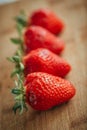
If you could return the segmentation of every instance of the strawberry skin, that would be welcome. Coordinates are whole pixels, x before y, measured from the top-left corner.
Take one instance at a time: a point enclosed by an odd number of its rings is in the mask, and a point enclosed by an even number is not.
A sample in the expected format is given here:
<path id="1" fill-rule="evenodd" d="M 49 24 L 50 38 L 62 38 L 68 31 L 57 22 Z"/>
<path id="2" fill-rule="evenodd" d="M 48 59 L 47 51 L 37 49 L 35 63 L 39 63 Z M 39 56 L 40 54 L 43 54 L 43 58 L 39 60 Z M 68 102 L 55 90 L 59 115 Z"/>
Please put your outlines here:
<path id="1" fill-rule="evenodd" d="M 71 69 L 71 66 L 63 59 L 52 52 L 50 50 L 42 48 L 38 48 L 38 49 L 31 51 L 30 53 L 23 57 L 23 62 L 25 67 L 24 74 L 25 72 L 25 76 L 30 73 L 35 72 L 44 72 L 58 76 L 63 77 L 67 75 Z"/>
<path id="2" fill-rule="evenodd" d="M 25 82 L 26 96 L 26 101 L 33 109 L 40 110 L 47 110 L 53 107 L 54 106 L 59 105 L 65 102 L 66 102 L 72 98 L 75 94 L 75 89 L 72 84 L 68 81 L 59 77 L 53 76 L 49 74 L 40 72 L 34 72 L 36 73 L 32 73 L 28 75 Z"/>
<path id="3" fill-rule="evenodd" d="M 63 41 L 59 38 L 58 38 L 51 33 L 45 29 L 39 26 L 31 26 L 28 28 L 27 29 L 24 34 L 24 40 L 25 46 L 26 50 L 25 48 L 26 53 L 31 52 L 29 51 L 39 48 L 43 47 L 41 48 L 46 48 L 57 54 L 60 54 L 64 49 L 64 41 Z"/>
<path id="4" fill-rule="evenodd" d="M 54 13 L 49 10 L 45 9 L 40 9 L 36 11 L 32 14 L 31 19 L 31 25 L 38 25 L 43 27 L 50 31 L 50 32 L 54 34 L 58 34 L 63 30 L 64 26 L 64 24 L 61 19 L 57 17 Z"/>

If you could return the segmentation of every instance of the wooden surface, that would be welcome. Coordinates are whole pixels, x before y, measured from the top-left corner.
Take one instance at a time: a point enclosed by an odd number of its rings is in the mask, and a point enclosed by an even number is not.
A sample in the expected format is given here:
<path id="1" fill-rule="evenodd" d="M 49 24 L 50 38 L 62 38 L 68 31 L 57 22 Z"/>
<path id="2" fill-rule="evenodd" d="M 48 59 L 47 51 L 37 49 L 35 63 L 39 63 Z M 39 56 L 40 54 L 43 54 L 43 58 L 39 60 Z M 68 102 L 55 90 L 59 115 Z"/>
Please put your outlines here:
<path id="1" fill-rule="evenodd" d="M 4 30 L 0 35 L 0 130 L 87 130 L 87 4 L 86 0 L 54 0 L 54 2 L 51 0 L 29 0 L 25 1 L 23 1 L 18 5 L 20 10 L 22 7 L 27 13 L 31 12 L 35 9 L 44 7 L 48 8 L 52 10 L 59 16 L 63 19 L 66 25 L 66 27 L 64 31 L 61 36 L 65 41 L 66 43 L 66 48 L 63 53 L 62 57 L 64 57 L 71 64 L 72 68 L 72 70 L 66 78 L 72 82 L 75 86 L 77 91 L 76 96 L 69 102 L 68 103 L 47 111 L 42 112 L 38 112 L 33 110 L 29 107 L 29 111 L 20 116 L 19 114 L 15 115 L 12 111 L 12 107 L 14 103 L 13 97 L 10 92 L 11 89 L 13 85 L 13 81 L 10 78 L 10 74 L 13 68 L 12 64 L 7 61 L 5 57 L 11 56 L 15 52 L 16 48 L 15 46 L 11 44 L 9 40 L 11 37 L 15 37 L 16 33 L 14 29 L 15 28 L 10 27 L 10 24 L 8 30 Z"/>

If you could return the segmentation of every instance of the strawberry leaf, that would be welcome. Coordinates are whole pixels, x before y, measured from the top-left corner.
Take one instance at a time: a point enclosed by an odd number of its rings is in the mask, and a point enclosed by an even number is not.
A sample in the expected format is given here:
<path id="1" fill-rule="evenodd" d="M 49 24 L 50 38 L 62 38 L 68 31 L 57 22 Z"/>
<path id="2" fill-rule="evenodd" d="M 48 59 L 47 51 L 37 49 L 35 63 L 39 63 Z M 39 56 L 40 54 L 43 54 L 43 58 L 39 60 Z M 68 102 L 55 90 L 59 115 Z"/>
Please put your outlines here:
<path id="1" fill-rule="evenodd" d="M 17 38 L 11 38 L 10 41 L 11 39 L 12 43 L 16 44 L 20 44 L 22 42 L 21 39 Z"/>
<path id="2" fill-rule="evenodd" d="M 20 112 L 20 114 L 22 113 L 24 108 L 28 109 L 27 108 L 25 101 L 25 89 L 23 85 L 24 75 L 23 70 L 24 72 L 24 66 L 22 62 L 22 58 L 24 50 L 23 41 L 22 35 L 23 29 L 26 25 L 27 27 L 26 18 L 26 17 L 23 11 L 20 13 L 20 16 L 15 17 L 16 23 L 16 27 L 18 34 L 18 38 L 11 38 L 11 40 L 14 44 L 18 45 L 18 49 L 14 55 L 15 56 L 10 57 L 12 58 L 7 58 L 8 60 L 14 63 L 15 67 L 15 68 L 11 74 L 11 77 L 16 76 L 17 76 L 15 83 L 15 87 L 13 90 L 12 88 L 12 92 L 15 96 L 15 100 L 16 102 L 13 108 L 13 109 L 16 114 L 17 108 Z"/>
<path id="3" fill-rule="evenodd" d="M 19 23 L 17 23 L 16 26 L 16 28 L 20 37 L 22 34 L 23 26 Z"/>
<path id="4" fill-rule="evenodd" d="M 20 62 L 19 65 L 20 63 L 20 68 L 22 72 L 24 70 L 24 66 L 23 63 Z"/>
<path id="5" fill-rule="evenodd" d="M 14 69 L 12 73 L 11 72 L 11 77 L 14 77 L 15 75 L 20 73 L 20 70 L 18 69 Z"/>
<path id="6" fill-rule="evenodd" d="M 18 94 L 17 95 L 21 94 L 21 90 L 19 89 L 15 89 L 17 88 L 11 90 L 13 91 L 10 91 L 14 94 Z"/>
<path id="7" fill-rule="evenodd" d="M 21 27 L 26 27 L 27 25 L 27 23 L 23 16 L 19 16 L 15 17 L 15 20 L 21 25 L 23 26 Z"/>
<path id="8" fill-rule="evenodd" d="M 16 22 L 20 24 L 22 27 L 26 27 L 27 26 L 27 22 L 25 12 L 22 10 L 20 13 L 20 15 L 15 17 Z"/>
<path id="9" fill-rule="evenodd" d="M 14 63 L 14 61 L 12 57 L 7 57 L 7 60 L 13 63 Z"/>
<path id="10" fill-rule="evenodd" d="M 15 100 L 16 102 L 13 108 L 14 112 L 15 114 L 18 109 L 19 109 L 20 114 L 22 114 L 25 107 L 27 110 L 27 107 L 25 101 L 25 88 L 23 87 L 23 83 L 19 75 L 17 75 L 18 79 L 18 82 L 15 81 L 15 85 L 16 85 L 14 89 L 12 89 L 12 92 L 15 96 Z"/>
<path id="11" fill-rule="evenodd" d="M 21 108 L 20 102 L 19 104 L 17 101 L 13 107 L 13 110 L 16 115 L 16 111 Z"/>
<path id="12" fill-rule="evenodd" d="M 21 60 L 19 56 L 15 55 L 12 57 L 15 62 L 20 62 Z"/>

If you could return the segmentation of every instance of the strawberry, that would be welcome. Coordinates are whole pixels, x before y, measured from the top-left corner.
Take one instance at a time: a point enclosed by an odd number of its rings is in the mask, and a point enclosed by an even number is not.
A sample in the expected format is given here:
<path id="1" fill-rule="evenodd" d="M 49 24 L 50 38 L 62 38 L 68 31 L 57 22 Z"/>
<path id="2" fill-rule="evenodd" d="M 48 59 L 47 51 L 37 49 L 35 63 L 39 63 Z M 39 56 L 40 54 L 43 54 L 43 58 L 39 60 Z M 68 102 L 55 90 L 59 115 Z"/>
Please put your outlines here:
<path id="1" fill-rule="evenodd" d="M 31 26 L 25 31 L 24 36 L 24 40 L 26 51 L 26 53 L 31 52 L 29 51 L 39 48 L 43 47 L 41 48 L 46 48 L 54 52 L 55 53 L 59 54 L 63 51 L 64 47 L 64 41 L 63 41 L 59 38 L 58 38 L 51 33 L 45 29 L 39 26 Z"/>
<path id="2" fill-rule="evenodd" d="M 30 53 L 23 57 L 23 61 L 25 68 L 24 72 L 25 74 L 26 75 L 33 72 L 44 72 L 58 76 L 59 76 L 63 77 L 67 75 L 71 69 L 71 66 L 63 59 L 52 52 L 50 50 L 42 48 L 38 48 L 38 49 L 31 51 Z"/>
<path id="3" fill-rule="evenodd" d="M 56 16 L 52 11 L 45 9 L 40 9 L 36 11 L 32 14 L 31 19 L 31 25 L 38 25 L 43 27 L 50 31 L 50 32 L 54 34 L 58 34 L 63 30 L 64 26 L 64 24 L 61 19 Z"/>
<path id="4" fill-rule="evenodd" d="M 66 102 L 72 98 L 75 94 L 75 89 L 72 84 L 68 81 L 59 77 L 53 76 L 49 74 L 40 72 L 34 72 L 36 73 L 32 73 L 28 75 L 25 81 L 26 97 L 26 102 L 33 108 L 37 110 L 47 110 L 53 107 L 54 106 L 59 105 L 65 102 Z"/>

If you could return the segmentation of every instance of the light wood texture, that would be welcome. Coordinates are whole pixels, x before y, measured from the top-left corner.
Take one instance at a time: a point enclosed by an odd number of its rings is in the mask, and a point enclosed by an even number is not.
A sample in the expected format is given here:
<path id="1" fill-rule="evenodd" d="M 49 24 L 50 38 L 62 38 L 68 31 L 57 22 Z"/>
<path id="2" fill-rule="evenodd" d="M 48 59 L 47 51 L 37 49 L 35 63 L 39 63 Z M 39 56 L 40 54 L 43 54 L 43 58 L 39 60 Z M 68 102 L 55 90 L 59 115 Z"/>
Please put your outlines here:
<path id="1" fill-rule="evenodd" d="M 3 31 L 5 32 L 0 33 L 0 130 L 87 130 L 87 4 L 86 0 L 75 0 L 77 1 L 71 0 L 26 0 L 28 1 L 23 1 L 22 0 L 20 4 L 18 4 L 19 8 L 18 11 L 22 8 L 30 15 L 31 12 L 36 9 L 44 7 L 48 8 L 52 10 L 59 16 L 63 19 L 66 25 L 66 27 L 64 31 L 61 36 L 65 41 L 66 45 L 66 47 L 63 53 L 62 57 L 63 57 L 70 63 L 72 67 L 72 71 L 70 73 L 66 78 L 72 82 L 75 86 L 77 91 L 75 97 L 69 102 L 68 103 L 47 111 L 42 112 L 38 112 L 33 110 L 29 107 L 29 111 L 24 113 L 23 115 L 19 115 L 19 114 L 15 115 L 12 111 L 12 107 L 14 103 L 13 97 L 10 92 L 11 89 L 14 84 L 13 83 L 12 79 L 10 79 L 10 74 L 13 68 L 13 65 L 6 60 L 6 57 L 11 56 L 15 52 L 16 48 L 14 45 L 12 45 L 9 39 L 16 36 L 17 35 L 14 28 L 10 27 L 10 25 L 9 24 L 9 29 L 5 30 Z M 7 21 L 3 21 L 5 25 L 5 23 Z"/>

